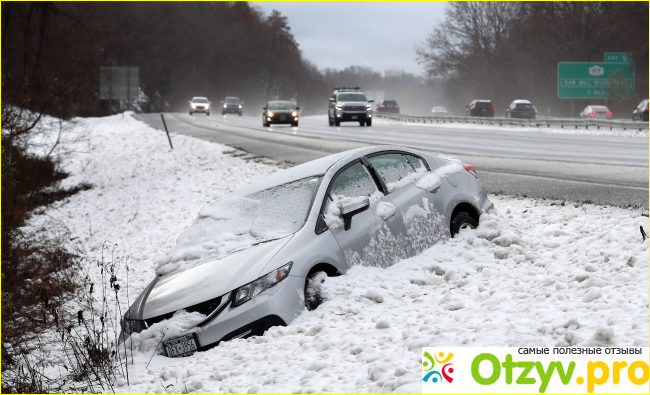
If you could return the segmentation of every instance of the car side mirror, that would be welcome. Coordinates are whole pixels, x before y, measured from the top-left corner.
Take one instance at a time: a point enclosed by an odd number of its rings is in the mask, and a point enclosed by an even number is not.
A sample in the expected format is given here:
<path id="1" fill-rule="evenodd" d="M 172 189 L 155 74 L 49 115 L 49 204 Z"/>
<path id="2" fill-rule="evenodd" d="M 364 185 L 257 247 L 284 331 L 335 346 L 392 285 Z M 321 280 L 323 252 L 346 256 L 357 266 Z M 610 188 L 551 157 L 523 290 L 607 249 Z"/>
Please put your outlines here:
<path id="1" fill-rule="evenodd" d="M 193 102 L 189 101 L 187 102 L 190 104 Z"/>
<path id="2" fill-rule="evenodd" d="M 351 227 L 352 217 L 368 209 L 370 205 L 369 197 L 365 196 L 361 196 L 359 197 L 350 199 L 342 204 L 341 209 L 341 214 L 344 221 L 344 230 L 348 231 Z"/>
<path id="3" fill-rule="evenodd" d="M 295 110 L 300 110 L 300 107 L 296 107 Z"/>
<path id="4" fill-rule="evenodd" d="M 333 102 L 331 103 L 335 102 L 335 99 L 334 98 L 330 98 L 329 101 L 329 102 Z"/>
<path id="5" fill-rule="evenodd" d="M 211 100 L 208 104 L 212 104 Z"/>
<path id="6" fill-rule="evenodd" d="M 243 101 L 239 103 L 243 105 L 245 103 Z"/>
<path id="7" fill-rule="evenodd" d="M 219 102 L 223 104 L 224 102 L 223 101 Z"/>
<path id="8" fill-rule="evenodd" d="M 368 100 L 369 103 L 374 103 L 374 100 Z"/>
<path id="9" fill-rule="evenodd" d="M 267 107 L 262 107 L 263 110 L 267 110 Z"/>

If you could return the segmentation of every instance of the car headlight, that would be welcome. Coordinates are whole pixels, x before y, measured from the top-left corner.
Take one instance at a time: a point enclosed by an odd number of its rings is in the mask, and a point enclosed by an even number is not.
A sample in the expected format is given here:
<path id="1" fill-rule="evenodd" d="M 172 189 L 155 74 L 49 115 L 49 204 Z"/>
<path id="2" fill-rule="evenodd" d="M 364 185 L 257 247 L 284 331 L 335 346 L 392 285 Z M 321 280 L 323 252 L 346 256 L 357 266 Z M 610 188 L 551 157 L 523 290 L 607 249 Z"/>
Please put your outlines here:
<path id="1" fill-rule="evenodd" d="M 194 108 L 192 109 L 196 108 L 196 105 L 195 104 L 191 104 L 191 108 Z"/>
<path id="2" fill-rule="evenodd" d="M 335 106 L 337 110 L 342 110 L 342 105 L 337 105 Z"/>
<path id="3" fill-rule="evenodd" d="M 208 105 L 205 106 L 206 109 L 209 109 L 210 107 L 209 103 Z"/>
<path id="4" fill-rule="evenodd" d="M 298 115 L 297 111 L 293 111 L 291 115 L 294 117 L 297 117 Z"/>
<path id="5" fill-rule="evenodd" d="M 227 108 L 227 104 L 225 104 L 224 103 L 223 108 Z"/>
<path id="6" fill-rule="evenodd" d="M 235 292 L 235 296 L 233 302 L 233 307 L 238 307 L 264 291 L 276 285 L 285 279 L 288 275 L 292 266 L 292 262 L 291 262 L 269 273 L 258 278 L 258 279 L 239 288 Z"/>
<path id="7" fill-rule="evenodd" d="M 272 111 L 268 111 L 267 114 L 268 117 L 270 118 L 274 116 L 274 113 Z"/>
<path id="8" fill-rule="evenodd" d="M 243 108 L 241 107 L 243 106 L 239 105 L 239 109 Z"/>

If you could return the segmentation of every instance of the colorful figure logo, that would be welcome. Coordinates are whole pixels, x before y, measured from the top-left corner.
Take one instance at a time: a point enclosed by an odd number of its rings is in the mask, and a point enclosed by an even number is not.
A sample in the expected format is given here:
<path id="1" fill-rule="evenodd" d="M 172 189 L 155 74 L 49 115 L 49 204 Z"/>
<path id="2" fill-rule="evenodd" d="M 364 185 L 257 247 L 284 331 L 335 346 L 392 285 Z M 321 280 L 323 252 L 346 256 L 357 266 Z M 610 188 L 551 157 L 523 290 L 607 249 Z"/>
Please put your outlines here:
<path id="1" fill-rule="evenodd" d="M 453 364 L 448 362 L 453 358 L 454 353 L 449 353 L 445 356 L 445 352 L 439 352 L 433 357 L 426 350 L 423 355 L 423 372 L 425 373 L 422 380 L 425 382 L 438 383 L 442 381 L 443 379 L 449 383 L 453 381 L 452 375 L 454 371 Z M 440 371 L 434 370 L 436 362 L 442 365 Z"/>

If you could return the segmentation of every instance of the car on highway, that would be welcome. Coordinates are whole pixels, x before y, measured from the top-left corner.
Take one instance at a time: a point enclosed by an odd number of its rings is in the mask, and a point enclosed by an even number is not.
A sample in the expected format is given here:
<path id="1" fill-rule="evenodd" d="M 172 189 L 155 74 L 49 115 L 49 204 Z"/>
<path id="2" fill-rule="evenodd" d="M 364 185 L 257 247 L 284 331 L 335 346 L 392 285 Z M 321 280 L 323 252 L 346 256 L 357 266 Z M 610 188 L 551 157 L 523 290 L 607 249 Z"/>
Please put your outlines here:
<path id="1" fill-rule="evenodd" d="M 305 309 L 314 310 L 322 301 L 320 285 L 326 277 L 340 275 L 357 265 L 385 268 L 447 240 L 465 229 L 477 228 L 481 215 L 493 208 L 474 168 L 453 158 L 433 155 L 398 146 L 376 146 L 361 148 L 324 157 L 274 174 L 233 193 L 201 211 L 194 223 L 180 235 L 174 248 L 158 260 L 157 275 L 135 300 L 123 317 L 120 338 L 123 342 L 131 335 L 151 329 L 150 335 L 169 326 L 170 320 L 185 320 L 183 327 L 189 329 L 161 339 L 165 354 L 170 357 L 184 356 L 228 340 L 263 334 L 269 327 L 288 324 Z"/>
<path id="2" fill-rule="evenodd" d="M 448 115 L 448 111 L 445 107 L 439 106 L 435 106 L 437 107 L 433 107 L 430 113 L 431 116 L 446 116 Z"/>
<path id="3" fill-rule="evenodd" d="M 222 102 L 222 115 L 229 113 L 235 113 L 242 117 L 243 111 L 243 106 L 244 102 L 240 101 L 239 97 L 226 97 Z"/>
<path id="4" fill-rule="evenodd" d="M 584 119 L 611 119 L 613 114 L 606 106 L 598 105 L 589 105 L 579 114 L 579 118 Z"/>
<path id="5" fill-rule="evenodd" d="M 365 94 L 361 92 L 359 87 L 350 88 L 340 87 L 335 89 L 329 100 L 328 115 L 328 120 L 329 126 L 340 126 L 340 122 L 358 122 L 360 126 L 372 126 L 372 104 L 375 100 L 368 100 Z"/>
<path id="6" fill-rule="evenodd" d="M 537 114 L 537 110 L 530 101 L 526 100 L 515 100 L 506 108 L 504 116 L 506 118 L 536 119 Z"/>
<path id="7" fill-rule="evenodd" d="M 299 123 L 299 115 L 298 113 L 299 107 L 295 106 L 293 102 L 289 101 L 270 101 L 263 107 L 262 122 L 264 127 L 268 127 L 272 124 L 289 124 L 294 127 L 297 127 Z"/>
<path id="8" fill-rule="evenodd" d="M 632 120 L 635 121 L 641 121 L 648 122 L 649 103 L 649 99 L 646 99 L 641 102 L 635 109 L 632 114 Z"/>
<path id="9" fill-rule="evenodd" d="M 211 102 L 205 97 L 193 97 L 189 102 L 189 115 L 193 115 L 195 113 L 205 113 L 208 117 L 210 114 L 210 108 Z"/>
<path id="10" fill-rule="evenodd" d="M 393 99 L 389 100 L 384 100 L 379 104 L 377 106 L 377 112 L 386 113 L 399 114 L 399 107 L 397 102 Z"/>
<path id="11" fill-rule="evenodd" d="M 466 108 L 466 116 L 471 117 L 495 117 L 495 110 L 491 100 L 478 99 L 471 102 Z"/>

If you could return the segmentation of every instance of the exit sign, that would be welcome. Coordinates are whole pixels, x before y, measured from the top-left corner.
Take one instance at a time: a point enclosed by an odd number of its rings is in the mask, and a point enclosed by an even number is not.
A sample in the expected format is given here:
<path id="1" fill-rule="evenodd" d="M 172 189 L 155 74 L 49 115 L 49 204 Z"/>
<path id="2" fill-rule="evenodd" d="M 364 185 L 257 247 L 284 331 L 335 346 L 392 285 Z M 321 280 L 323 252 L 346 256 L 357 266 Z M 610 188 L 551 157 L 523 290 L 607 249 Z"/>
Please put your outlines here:
<path id="1" fill-rule="evenodd" d="M 634 93 L 634 83 L 635 77 L 633 63 L 614 63 L 570 62 L 560 62 L 558 65 L 558 97 L 562 99 L 607 99 L 610 87 L 613 84 L 622 89 L 624 97 L 632 97 Z M 613 79 L 612 76 L 617 74 L 620 75 L 620 79 Z"/>
<path id="2" fill-rule="evenodd" d="M 610 63 L 631 63 L 632 61 L 632 57 L 631 53 L 624 53 L 606 52 L 604 55 L 604 61 Z"/>

